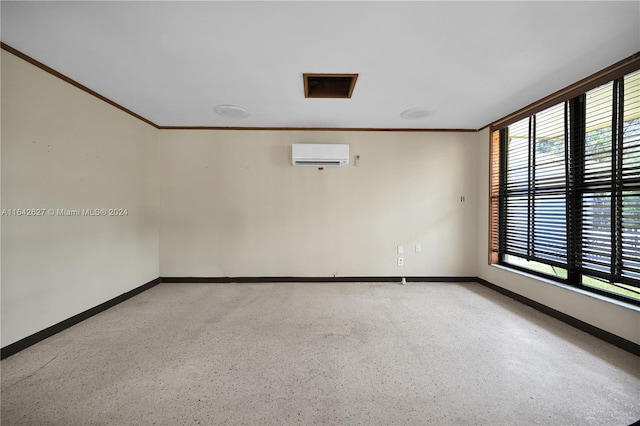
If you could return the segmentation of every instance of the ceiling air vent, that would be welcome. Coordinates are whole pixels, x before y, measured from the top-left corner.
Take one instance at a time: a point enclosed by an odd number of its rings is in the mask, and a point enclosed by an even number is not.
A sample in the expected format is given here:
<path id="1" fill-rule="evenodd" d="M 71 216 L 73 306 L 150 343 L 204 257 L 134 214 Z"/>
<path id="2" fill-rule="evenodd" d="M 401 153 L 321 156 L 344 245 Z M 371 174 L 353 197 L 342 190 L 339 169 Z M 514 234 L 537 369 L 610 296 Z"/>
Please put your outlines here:
<path id="1" fill-rule="evenodd" d="M 303 78 L 304 82 L 305 98 L 351 98 L 354 89 L 358 74 L 318 74 L 304 73 Z"/>

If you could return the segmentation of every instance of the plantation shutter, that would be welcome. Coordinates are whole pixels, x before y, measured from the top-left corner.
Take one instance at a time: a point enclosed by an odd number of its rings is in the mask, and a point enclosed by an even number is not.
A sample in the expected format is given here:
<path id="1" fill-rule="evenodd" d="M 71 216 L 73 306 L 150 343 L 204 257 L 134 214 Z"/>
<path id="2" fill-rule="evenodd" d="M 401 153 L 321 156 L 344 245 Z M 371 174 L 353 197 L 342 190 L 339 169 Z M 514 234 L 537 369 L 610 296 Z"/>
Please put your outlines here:
<path id="1" fill-rule="evenodd" d="M 506 225 L 504 238 L 505 244 L 503 253 L 556 266 L 565 266 L 567 261 L 566 216 L 566 194 L 565 117 L 564 104 L 560 104 L 508 126 L 507 148 L 506 184 L 504 188 Z"/>
<path id="2" fill-rule="evenodd" d="M 586 93 L 584 180 L 581 185 L 583 214 L 582 225 L 582 273 L 614 283 L 628 283 L 638 286 L 631 281 L 640 279 L 640 72 L 636 72 Z"/>
<path id="3" fill-rule="evenodd" d="M 614 249 L 612 219 L 612 186 L 613 158 L 614 154 L 613 139 L 613 81 L 586 93 L 585 109 L 584 175 L 582 183 L 578 183 L 582 198 L 582 272 L 610 280 L 612 265 L 611 259 Z"/>
<path id="4" fill-rule="evenodd" d="M 506 129 L 507 133 L 505 142 L 507 146 L 503 149 L 506 153 L 506 176 L 503 185 L 504 225 L 502 229 L 504 234 L 501 239 L 503 242 L 502 253 L 527 258 L 531 255 L 530 248 L 530 186 L 529 182 L 530 174 L 530 123 L 533 117 L 528 117 L 511 125 Z"/>
<path id="5" fill-rule="evenodd" d="M 622 282 L 626 282 L 630 279 L 640 280 L 640 70 L 624 77 L 622 87 L 623 99 L 621 103 L 623 107 L 621 126 L 622 141 L 621 170 L 622 185 L 621 239 L 621 270 Z"/>
<path id="6" fill-rule="evenodd" d="M 549 264 L 566 266 L 567 256 L 566 223 L 566 181 L 565 130 L 565 104 L 562 103 L 542 111 L 535 115 L 535 138 L 532 138 L 534 145 L 532 152 L 533 157 L 532 208 L 531 257 L 535 260 Z"/>

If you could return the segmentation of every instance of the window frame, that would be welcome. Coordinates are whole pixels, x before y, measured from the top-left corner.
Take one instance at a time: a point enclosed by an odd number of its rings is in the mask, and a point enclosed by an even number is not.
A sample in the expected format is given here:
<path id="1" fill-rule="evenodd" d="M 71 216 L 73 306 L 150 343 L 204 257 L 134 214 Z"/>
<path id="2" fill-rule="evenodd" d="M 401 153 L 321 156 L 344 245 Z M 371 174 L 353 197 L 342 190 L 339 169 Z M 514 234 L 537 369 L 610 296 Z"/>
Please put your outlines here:
<path id="1" fill-rule="evenodd" d="M 582 191 L 577 191 L 568 180 L 575 178 L 575 173 L 579 174 L 580 170 L 569 171 L 570 163 L 566 162 L 566 196 L 565 201 L 567 213 L 566 237 L 567 241 L 567 277 L 556 276 L 524 267 L 505 261 L 506 231 L 506 221 L 499 219 L 505 217 L 506 203 L 504 192 L 506 185 L 506 129 L 512 124 L 529 117 L 534 117 L 537 113 L 564 103 L 565 119 L 565 150 L 575 150 L 578 143 L 568 143 L 569 139 L 584 138 L 587 124 L 575 125 L 576 113 L 580 114 L 579 108 L 583 108 L 582 117 L 577 117 L 584 119 L 585 94 L 589 91 L 610 82 L 622 79 L 627 75 L 640 70 L 640 52 L 631 56 L 603 70 L 511 114 L 495 122 L 490 126 L 489 137 L 490 150 L 489 179 L 489 226 L 488 263 L 500 265 L 504 267 L 536 276 L 610 298 L 640 306 L 640 299 L 635 299 L 583 284 L 583 275 L 592 276 L 584 272 L 582 264 L 577 265 L 574 254 L 583 250 L 576 232 L 582 233 L 582 228 L 577 231 L 577 226 L 569 225 L 578 214 L 582 217 Z M 584 153 L 566 152 L 566 157 L 578 158 L 584 163 Z M 640 280 L 631 279 L 633 286 L 640 290 Z M 612 126 L 622 125 L 622 119 L 617 123 L 613 117 Z M 615 177 L 611 176 L 612 189 L 615 189 Z M 575 160 L 571 160 L 571 167 L 576 167 Z M 594 278 L 602 280 L 604 278 L 593 275 Z"/>

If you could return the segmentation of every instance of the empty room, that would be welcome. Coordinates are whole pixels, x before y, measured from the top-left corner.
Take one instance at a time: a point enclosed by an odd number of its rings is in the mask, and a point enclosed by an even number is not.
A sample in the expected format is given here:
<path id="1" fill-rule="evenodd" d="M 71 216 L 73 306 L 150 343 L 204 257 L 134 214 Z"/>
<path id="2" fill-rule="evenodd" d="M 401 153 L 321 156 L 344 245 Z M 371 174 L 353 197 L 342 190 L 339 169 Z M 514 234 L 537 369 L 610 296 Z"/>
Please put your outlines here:
<path id="1" fill-rule="evenodd" d="M 630 425 L 640 421 L 640 1 L 495 2 L 379 1 L 1 1 L 0 113 L 1 425 Z"/>

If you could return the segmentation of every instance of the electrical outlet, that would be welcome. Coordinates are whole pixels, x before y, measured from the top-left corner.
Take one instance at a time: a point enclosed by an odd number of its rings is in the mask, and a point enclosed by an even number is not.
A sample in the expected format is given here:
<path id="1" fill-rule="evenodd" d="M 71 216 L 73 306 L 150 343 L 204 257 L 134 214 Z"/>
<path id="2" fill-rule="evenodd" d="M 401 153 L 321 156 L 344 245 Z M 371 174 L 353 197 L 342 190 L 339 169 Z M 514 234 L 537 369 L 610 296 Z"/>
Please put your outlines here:
<path id="1" fill-rule="evenodd" d="M 402 257 L 398 257 L 397 260 L 397 266 L 404 266 L 404 259 Z"/>
<path id="2" fill-rule="evenodd" d="M 421 244 L 415 244 L 415 253 L 421 253 L 422 251 L 422 249 Z"/>

